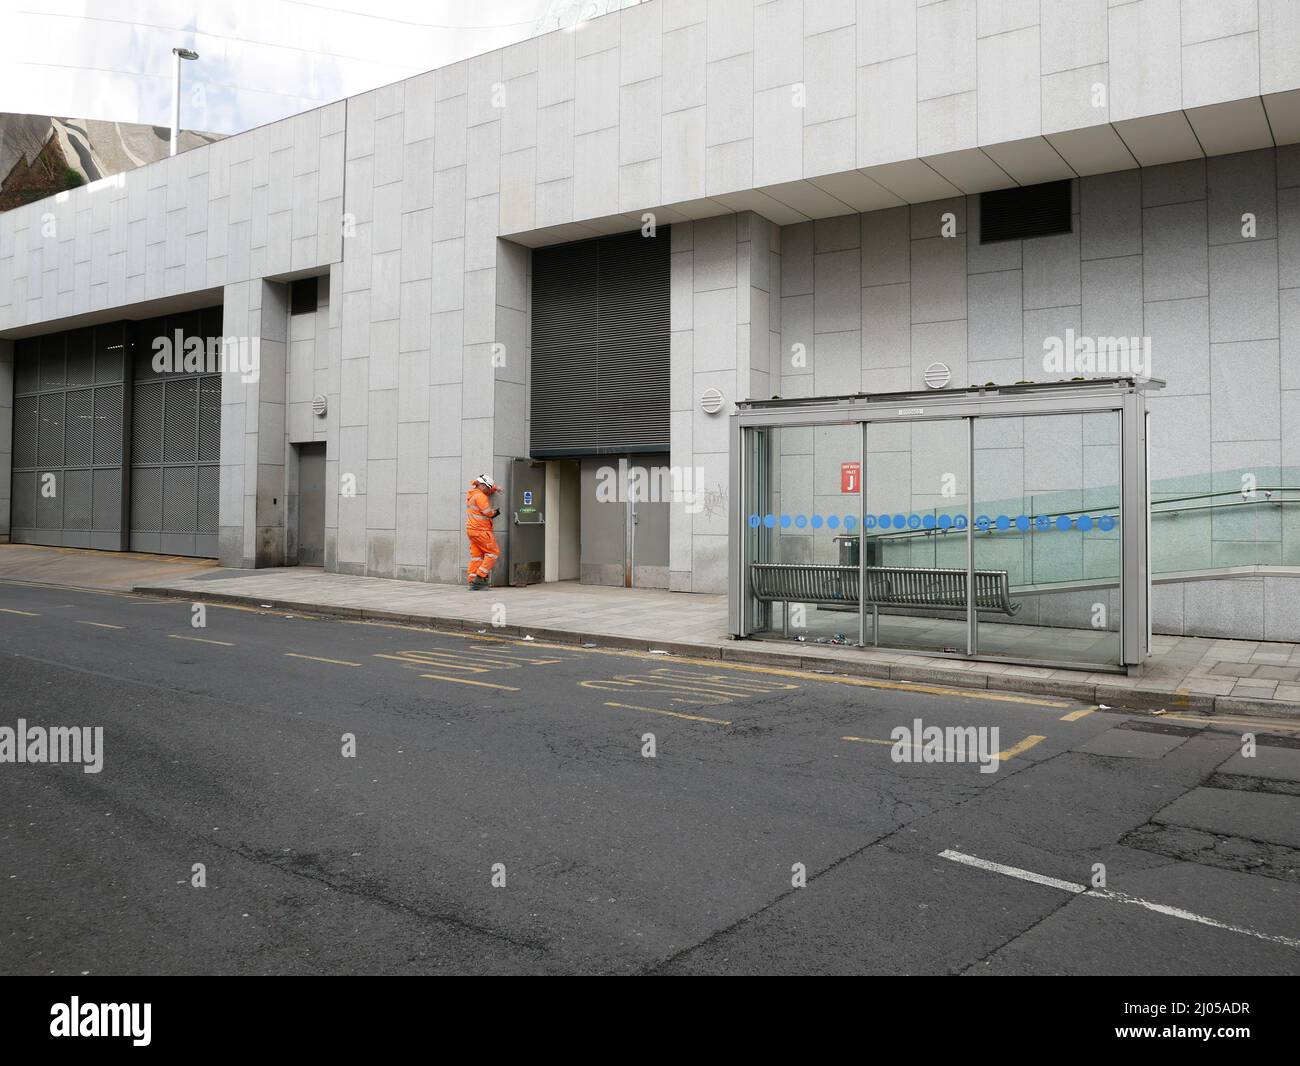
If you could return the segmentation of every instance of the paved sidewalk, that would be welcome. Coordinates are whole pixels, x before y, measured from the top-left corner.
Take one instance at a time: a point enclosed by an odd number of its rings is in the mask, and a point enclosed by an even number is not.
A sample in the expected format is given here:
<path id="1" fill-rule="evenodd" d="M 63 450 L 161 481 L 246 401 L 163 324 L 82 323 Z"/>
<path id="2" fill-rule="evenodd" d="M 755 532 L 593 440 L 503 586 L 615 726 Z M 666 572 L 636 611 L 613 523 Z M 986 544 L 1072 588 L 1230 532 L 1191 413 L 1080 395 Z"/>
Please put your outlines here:
<path id="1" fill-rule="evenodd" d="M 1122 709 L 1300 718 L 1300 645 L 1212 639 L 1156 636 L 1154 654 L 1139 677 L 975 662 L 898 652 L 765 640 L 733 641 L 726 634 L 726 602 L 723 596 L 609 588 L 563 583 L 475 592 L 458 585 L 431 584 L 324 573 L 320 569 L 299 567 L 259 570 L 213 569 L 137 585 L 135 591 L 456 629 L 487 630 L 497 633 L 643 650 L 658 649 L 681 655 L 859 675 L 901 681 L 1063 695 Z"/>

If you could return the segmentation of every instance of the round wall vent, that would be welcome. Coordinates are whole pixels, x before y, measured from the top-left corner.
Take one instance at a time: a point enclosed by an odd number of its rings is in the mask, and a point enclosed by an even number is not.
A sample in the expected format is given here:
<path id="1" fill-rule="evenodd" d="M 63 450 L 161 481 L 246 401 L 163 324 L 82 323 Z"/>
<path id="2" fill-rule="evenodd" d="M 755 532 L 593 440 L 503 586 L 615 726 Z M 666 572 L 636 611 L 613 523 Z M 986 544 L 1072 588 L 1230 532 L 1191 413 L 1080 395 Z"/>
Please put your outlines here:
<path id="1" fill-rule="evenodd" d="M 704 390 L 701 395 L 700 402 L 701 409 L 708 414 L 716 414 L 721 411 L 724 405 L 724 397 L 719 389 L 711 387 Z"/>
<path id="2" fill-rule="evenodd" d="M 312 409 L 317 417 L 324 417 L 327 412 L 327 398 L 322 394 L 318 394 L 314 396 L 312 403 Z"/>
<path id="3" fill-rule="evenodd" d="M 923 378 L 926 386 L 931 389 L 941 389 L 947 386 L 951 378 L 950 368 L 942 362 L 935 362 L 925 368 Z"/>

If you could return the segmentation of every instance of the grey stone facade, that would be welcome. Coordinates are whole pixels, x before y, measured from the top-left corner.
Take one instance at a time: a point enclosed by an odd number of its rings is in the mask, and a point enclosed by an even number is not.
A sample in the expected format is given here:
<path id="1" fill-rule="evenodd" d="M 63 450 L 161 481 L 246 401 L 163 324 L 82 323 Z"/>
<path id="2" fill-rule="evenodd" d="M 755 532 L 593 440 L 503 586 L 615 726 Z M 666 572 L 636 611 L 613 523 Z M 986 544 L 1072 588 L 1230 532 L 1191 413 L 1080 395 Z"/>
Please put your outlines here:
<path id="1" fill-rule="evenodd" d="M 984 3 L 974 0 L 651 0 L 242 134 L 0 216 L 0 449 L 9 448 L 7 340 L 70 326 L 222 302 L 226 334 L 258 339 L 262 368 L 256 384 L 228 372 L 222 385 L 221 561 L 250 567 L 293 561 L 294 444 L 325 440 L 327 453 L 326 567 L 343 573 L 454 581 L 464 567 L 463 485 L 481 469 L 503 478 L 511 457 L 528 454 L 530 248 L 655 223 L 672 226 L 672 464 L 705 470 L 706 507 L 672 515 L 669 576 L 674 590 L 719 592 L 725 585 L 726 416 L 701 412 L 702 391 L 716 387 L 726 400 L 915 388 L 927 364 L 946 362 L 956 383 L 1042 378 L 1042 338 L 1065 332 L 1151 336 L 1155 372 L 1170 388 L 1153 400 L 1155 479 L 1234 483 L 1243 470 L 1300 469 L 1300 52 L 1300 9 L 1285 0 Z M 1074 181 L 1073 233 L 991 246 L 978 243 L 979 192 L 1064 178 Z M 1226 517 L 1187 542 L 1199 568 L 1300 565 L 1300 531 L 1282 517 L 1261 530 Z M 322 278 L 316 314 L 288 315 L 288 284 L 307 274 Z M 8 530 L 8 460 L 0 450 L 0 536 Z M 956 235 L 940 236 L 942 213 L 955 215 Z"/>

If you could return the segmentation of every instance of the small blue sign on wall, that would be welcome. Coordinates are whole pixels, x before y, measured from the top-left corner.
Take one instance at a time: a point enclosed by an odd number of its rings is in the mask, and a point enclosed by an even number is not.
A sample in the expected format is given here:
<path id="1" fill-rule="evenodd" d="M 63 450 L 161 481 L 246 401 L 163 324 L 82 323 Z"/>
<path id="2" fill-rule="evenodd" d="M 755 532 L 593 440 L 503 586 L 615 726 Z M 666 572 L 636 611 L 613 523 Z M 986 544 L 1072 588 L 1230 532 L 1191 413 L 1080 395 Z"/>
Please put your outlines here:
<path id="1" fill-rule="evenodd" d="M 523 492 L 523 504 L 526 506 L 532 505 L 533 501 L 533 493 L 530 489 Z"/>

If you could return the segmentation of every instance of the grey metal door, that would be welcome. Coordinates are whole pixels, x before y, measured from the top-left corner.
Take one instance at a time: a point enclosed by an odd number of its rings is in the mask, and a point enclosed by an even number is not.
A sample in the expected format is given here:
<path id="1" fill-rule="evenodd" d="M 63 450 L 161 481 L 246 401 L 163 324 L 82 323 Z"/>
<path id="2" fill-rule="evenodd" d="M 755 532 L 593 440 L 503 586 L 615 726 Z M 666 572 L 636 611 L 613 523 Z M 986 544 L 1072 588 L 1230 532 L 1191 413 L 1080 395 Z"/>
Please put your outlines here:
<path id="1" fill-rule="evenodd" d="M 627 550 L 628 536 L 626 503 L 618 497 L 617 484 L 611 485 L 611 478 L 618 479 L 618 459 L 613 457 L 591 457 L 580 460 L 580 566 L 579 580 L 584 584 L 623 586 L 627 583 Z"/>
<path id="2" fill-rule="evenodd" d="M 508 581 L 510 585 L 520 586 L 543 582 L 545 569 L 545 505 L 546 471 L 545 464 L 525 459 L 512 460 L 507 501 L 500 505 L 508 521 L 507 529 Z"/>
<path id="3" fill-rule="evenodd" d="M 326 447 L 324 443 L 298 445 L 298 564 L 308 566 L 324 566 Z"/>
<path id="4" fill-rule="evenodd" d="M 671 478 L 667 475 L 667 454 L 626 457 L 595 457 L 581 460 L 580 577 L 581 583 L 631 587 L 667 588 Z"/>
<path id="5" fill-rule="evenodd" d="M 630 563 L 630 584 L 635 587 L 668 589 L 669 585 L 669 535 L 672 480 L 668 454 L 634 457 L 632 466 L 643 471 L 643 475 L 630 479 L 636 490 L 629 493 Z"/>

